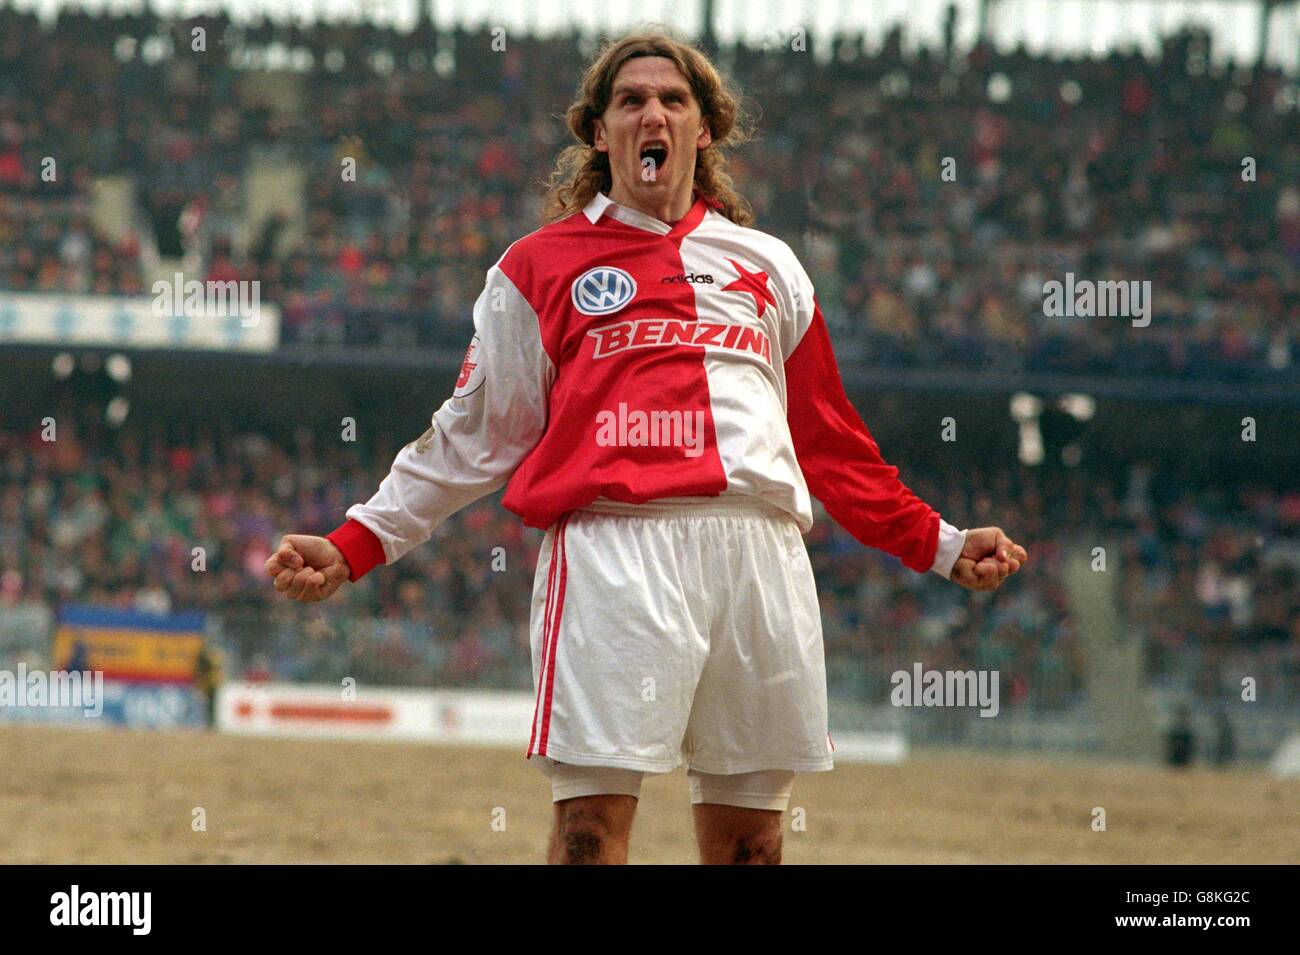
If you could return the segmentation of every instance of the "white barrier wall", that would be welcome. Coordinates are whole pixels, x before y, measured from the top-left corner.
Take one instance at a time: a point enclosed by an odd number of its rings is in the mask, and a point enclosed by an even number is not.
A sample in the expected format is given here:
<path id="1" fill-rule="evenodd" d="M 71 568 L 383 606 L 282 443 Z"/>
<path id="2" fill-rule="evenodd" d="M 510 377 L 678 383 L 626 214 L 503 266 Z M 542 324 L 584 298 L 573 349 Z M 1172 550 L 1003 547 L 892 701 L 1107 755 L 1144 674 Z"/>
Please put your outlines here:
<path id="1" fill-rule="evenodd" d="M 1283 778 L 1300 778 L 1300 734 L 1294 734 L 1284 741 L 1272 758 L 1269 765 L 1270 771 L 1273 775 Z"/>
<path id="2" fill-rule="evenodd" d="M 901 733 L 889 731 L 876 732 L 831 733 L 834 750 L 833 756 L 836 763 L 874 763 L 897 764 L 905 761 L 908 754 L 907 740 Z"/>
<path id="3" fill-rule="evenodd" d="M 401 740 L 452 744 L 512 746 L 524 753 L 534 714 L 535 699 L 532 693 L 499 691 L 356 688 L 353 699 L 346 698 L 343 687 L 276 683 L 244 684 L 222 686 L 218 700 L 218 728 L 225 732 L 252 735 L 341 739 Z M 906 740 L 901 734 L 893 732 L 832 734 L 837 762 L 903 763 L 907 756 Z"/>
<path id="4" fill-rule="evenodd" d="M 279 347 L 281 313 L 276 305 L 254 301 L 252 288 L 243 293 L 252 307 L 242 316 L 234 306 L 209 308 L 205 297 L 202 307 L 188 305 L 184 285 L 171 276 L 172 295 L 165 298 L 165 308 L 155 305 L 156 296 L 103 296 L 38 293 L 0 292 L 0 345 L 9 343 L 140 348 L 192 349 L 217 351 L 270 352 Z M 220 302 L 239 304 L 222 293 Z"/>
<path id="5" fill-rule="evenodd" d="M 371 689 L 360 687 L 346 697 L 344 687 L 271 683 L 267 684 L 235 684 L 222 687 L 218 699 L 218 726 L 222 731 L 242 734 L 343 739 L 400 740 L 514 746 L 525 749 L 533 715 L 534 699 L 531 693 L 384 688 Z"/>

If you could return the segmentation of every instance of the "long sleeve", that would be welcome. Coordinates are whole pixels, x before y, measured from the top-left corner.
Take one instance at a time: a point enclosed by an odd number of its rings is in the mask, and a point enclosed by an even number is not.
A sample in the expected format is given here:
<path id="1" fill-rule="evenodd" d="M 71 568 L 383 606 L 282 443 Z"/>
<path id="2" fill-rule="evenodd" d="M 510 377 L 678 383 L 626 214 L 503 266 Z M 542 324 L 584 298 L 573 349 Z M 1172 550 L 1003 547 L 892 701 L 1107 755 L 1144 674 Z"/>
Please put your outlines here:
<path id="1" fill-rule="evenodd" d="M 787 418 L 799 463 L 811 493 L 822 502 L 828 513 L 860 542 L 898 556 L 907 567 L 919 572 L 933 570 L 948 579 L 965 542 L 965 533 L 946 522 L 899 480 L 898 469 L 885 463 L 874 439 L 845 394 L 825 322 L 808 281 L 794 300 L 811 306 L 811 313 L 799 316 L 802 334 L 786 360 Z"/>
<path id="2" fill-rule="evenodd" d="M 537 313 L 498 263 L 490 270 L 473 312 L 475 331 L 452 396 L 433 415 L 430 429 L 398 453 L 388 474 L 370 500 L 347 509 L 347 522 L 327 536 L 347 558 L 354 582 L 379 563 L 392 563 L 429 538 L 438 525 L 453 513 L 502 486 L 543 435 L 547 424 L 548 398 L 556 371 L 542 344 Z"/>

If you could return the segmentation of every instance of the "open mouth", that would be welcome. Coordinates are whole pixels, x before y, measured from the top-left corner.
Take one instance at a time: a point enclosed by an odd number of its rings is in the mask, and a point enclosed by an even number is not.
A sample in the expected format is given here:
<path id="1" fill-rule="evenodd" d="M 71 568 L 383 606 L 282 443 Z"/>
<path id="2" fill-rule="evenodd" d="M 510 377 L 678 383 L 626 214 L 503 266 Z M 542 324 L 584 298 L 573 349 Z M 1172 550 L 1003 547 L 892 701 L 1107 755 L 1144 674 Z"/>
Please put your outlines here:
<path id="1" fill-rule="evenodd" d="M 643 169 L 647 168 L 657 171 L 662 169 L 668 157 L 668 150 L 666 145 L 655 143 L 645 145 L 641 150 L 640 155 L 641 164 Z"/>

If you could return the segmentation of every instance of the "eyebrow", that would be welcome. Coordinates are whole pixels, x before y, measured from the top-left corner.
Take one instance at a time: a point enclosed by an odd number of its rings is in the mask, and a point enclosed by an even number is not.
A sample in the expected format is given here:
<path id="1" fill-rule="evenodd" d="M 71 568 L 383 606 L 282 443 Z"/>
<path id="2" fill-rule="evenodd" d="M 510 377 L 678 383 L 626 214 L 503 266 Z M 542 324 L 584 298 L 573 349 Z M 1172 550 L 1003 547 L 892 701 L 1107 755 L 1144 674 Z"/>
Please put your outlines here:
<path id="1" fill-rule="evenodd" d="M 622 95 L 633 93 L 641 94 L 656 89 L 653 85 L 629 83 L 621 80 L 614 88 L 611 94 L 611 98 L 617 98 Z M 690 90 L 688 86 L 680 83 L 664 86 L 661 93 L 668 94 L 690 95 Z"/>

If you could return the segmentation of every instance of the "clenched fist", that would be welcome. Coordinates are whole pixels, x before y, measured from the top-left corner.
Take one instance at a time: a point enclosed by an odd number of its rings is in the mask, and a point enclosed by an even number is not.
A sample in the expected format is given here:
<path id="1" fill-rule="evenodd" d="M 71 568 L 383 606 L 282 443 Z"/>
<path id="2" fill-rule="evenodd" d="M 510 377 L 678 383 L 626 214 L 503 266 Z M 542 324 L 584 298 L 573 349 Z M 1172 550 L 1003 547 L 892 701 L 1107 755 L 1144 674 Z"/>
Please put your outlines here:
<path id="1" fill-rule="evenodd" d="M 310 602 L 322 600 L 332 595 L 350 577 L 350 568 L 339 549 L 330 541 L 323 537 L 304 535 L 286 535 L 282 539 L 279 549 L 268 559 L 265 566 L 268 574 L 273 577 L 276 590 L 295 600 Z"/>
<path id="2" fill-rule="evenodd" d="M 999 527 L 988 527 L 968 530 L 965 545 L 952 570 L 951 580 L 968 589 L 977 590 L 996 590 L 1009 575 L 1016 573 L 1027 559 L 1027 553 L 1024 548 L 1013 542 Z"/>

